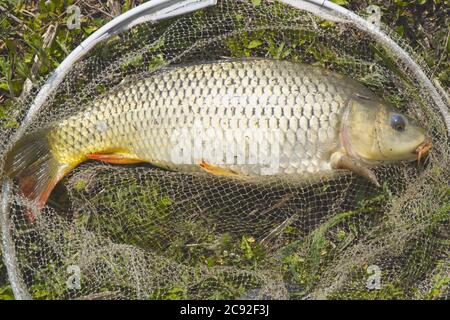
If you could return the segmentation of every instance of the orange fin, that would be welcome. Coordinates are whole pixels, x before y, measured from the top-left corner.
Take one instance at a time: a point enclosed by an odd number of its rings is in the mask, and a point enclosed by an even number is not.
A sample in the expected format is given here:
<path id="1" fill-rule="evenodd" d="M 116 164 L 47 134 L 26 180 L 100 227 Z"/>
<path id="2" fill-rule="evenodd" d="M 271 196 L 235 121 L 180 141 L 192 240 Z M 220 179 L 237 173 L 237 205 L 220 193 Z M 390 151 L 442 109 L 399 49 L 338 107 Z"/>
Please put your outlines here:
<path id="1" fill-rule="evenodd" d="M 73 167 L 72 165 L 61 163 L 55 158 L 52 152 L 47 138 L 48 132 L 51 128 L 46 128 L 36 131 L 32 134 L 22 137 L 8 152 L 5 159 L 5 169 L 6 175 L 18 182 L 21 194 L 29 200 L 35 203 L 34 211 L 30 208 L 25 208 L 25 217 L 30 222 L 34 221 L 38 212 L 43 208 L 51 192 L 55 186 Z"/>
<path id="2" fill-rule="evenodd" d="M 113 164 L 132 164 L 145 162 L 136 156 L 132 154 L 126 153 L 107 153 L 109 154 L 93 153 L 95 154 L 91 154 L 87 155 L 87 158 L 94 160 L 104 161 L 105 162 Z"/>
<path id="3" fill-rule="evenodd" d="M 44 207 L 52 191 L 55 187 L 58 182 L 71 170 L 66 167 L 59 167 L 55 176 L 50 176 L 44 185 L 35 180 L 37 178 L 34 176 L 23 177 L 19 182 L 19 185 L 22 195 L 28 199 L 32 199 L 36 201 L 37 212 L 41 211 Z M 25 216 L 28 221 L 32 223 L 36 220 L 36 212 L 31 208 L 27 208 L 25 212 Z"/>
<path id="4" fill-rule="evenodd" d="M 212 165 L 202 160 L 199 165 L 200 167 L 209 173 L 216 175 L 227 176 L 233 176 L 235 177 L 240 175 L 234 171 L 230 169 L 224 168 L 218 166 Z"/>
<path id="5" fill-rule="evenodd" d="M 362 177 L 367 179 L 377 186 L 377 187 L 381 187 L 374 172 L 368 168 L 367 168 L 357 161 L 345 154 L 339 151 L 337 151 L 332 154 L 330 159 L 332 168 L 335 169 L 344 169 L 352 171 L 356 174 Z"/>

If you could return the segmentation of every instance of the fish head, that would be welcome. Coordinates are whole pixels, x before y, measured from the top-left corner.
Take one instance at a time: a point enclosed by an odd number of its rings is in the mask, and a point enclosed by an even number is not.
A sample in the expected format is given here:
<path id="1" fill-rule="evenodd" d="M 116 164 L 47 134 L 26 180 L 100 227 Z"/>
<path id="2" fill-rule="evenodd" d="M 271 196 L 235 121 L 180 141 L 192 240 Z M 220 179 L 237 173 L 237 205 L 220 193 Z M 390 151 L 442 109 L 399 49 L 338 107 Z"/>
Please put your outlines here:
<path id="1" fill-rule="evenodd" d="M 403 114 L 387 103 L 375 97 L 357 97 L 351 99 L 349 106 L 345 112 L 343 119 L 341 136 L 343 145 L 349 154 L 368 163 L 372 163 L 420 160 L 431 148 L 432 144 L 431 140 L 426 134 L 425 130 L 417 124 L 415 120 Z"/>

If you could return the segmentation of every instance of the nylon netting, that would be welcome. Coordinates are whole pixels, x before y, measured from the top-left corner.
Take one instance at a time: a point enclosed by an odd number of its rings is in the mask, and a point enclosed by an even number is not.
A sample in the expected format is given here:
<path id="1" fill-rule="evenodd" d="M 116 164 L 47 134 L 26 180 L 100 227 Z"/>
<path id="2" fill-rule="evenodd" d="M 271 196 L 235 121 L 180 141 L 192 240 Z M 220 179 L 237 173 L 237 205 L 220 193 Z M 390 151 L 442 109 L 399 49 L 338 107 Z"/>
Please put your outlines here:
<path id="1" fill-rule="evenodd" d="M 273 299 L 355 298 L 432 298 L 445 299 L 449 297 L 448 283 L 449 265 L 448 242 L 450 179 L 449 142 L 445 123 L 432 99 L 425 93 L 407 68 L 372 38 L 349 24 L 325 21 L 309 13 L 270 0 L 256 6 L 250 1 L 220 1 L 216 6 L 155 24 L 147 23 L 135 27 L 101 44 L 75 65 L 30 126 L 29 132 L 87 108 L 91 100 L 137 78 L 143 77 L 165 66 L 195 61 L 218 60 L 227 57 L 269 57 L 318 65 L 347 75 L 361 82 L 419 122 L 433 138 L 434 147 L 424 164 L 411 163 L 380 167 L 375 171 L 383 187 L 378 188 L 349 172 L 309 183 L 273 179 L 263 184 L 244 182 L 198 173 L 169 172 L 148 165 L 116 166 L 92 162 L 81 165 L 58 185 L 46 207 L 33 225 L 24 220 L 24 200 L 15 189 L 9 215 L 20 283 L 34 298 L 57 299 L 136 299 L 178 299 L 260 298 Z M 15 142 L 12 138 L 40 87 L 36 85 L 32 93 L 12 111 L 7 122 L 2 123 L 0 137 L 5 143 L 0 150 L 2 155 Z M 80 287 L 66 285 L 74 267 L 79 268 Z M 399 43 L 412 54 L 409 46 L 383 27 Z"/>

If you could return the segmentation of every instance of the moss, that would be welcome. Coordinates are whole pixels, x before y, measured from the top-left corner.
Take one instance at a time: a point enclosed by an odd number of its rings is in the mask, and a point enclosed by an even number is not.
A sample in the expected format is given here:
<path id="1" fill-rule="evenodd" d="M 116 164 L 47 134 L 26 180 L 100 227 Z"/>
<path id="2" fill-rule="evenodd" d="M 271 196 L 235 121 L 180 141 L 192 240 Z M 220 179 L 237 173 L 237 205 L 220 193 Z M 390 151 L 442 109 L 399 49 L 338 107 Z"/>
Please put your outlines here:
<path id="1" fill-rule="evenodd" d="M 183 286 L 178 286 L 174 285 L 174 286 L 168 289 L 161 288 L 157 288 L 155 291 L 149 298 L 155 300 L 182 300 L 187 299 L 187 289 Z"/>
<path id="2" fill-rule="evenodd" d="M 10 300 L 14 299 L 13 293 L 11 288 L 7 281 L 7 276 L 6 267 L 3 262 L 3 259 L 1 259 L 1 254 L 2 252 L 0 247 L 0 300 Z"/>
<path id="3" fill-rule="evenodd" d="M 185 283 L 173 285 L 167 288 L 163 287 L 156 288 L 153 293 L 148 299 L 165 300 L 200 299 L 209 299 L 218 300 L 235 299 L 243 295 L 247 290 L 246 286 L 242 284 L 242 279 L 232 278 L 223 273 L 208 277 L 207 275 L 197 279 L 192 279 Z"/>
<path id="4" fill-rule="evenodd" d="M 140 186 L 137 182 L 130 181 L 130 184 L 126 186 L 120 185 L 110 185 L 104 192 L 92 198 L 91 203 L 95 204 L 102 209 L 100 214 L 92 214 L 88 217 L 82 214 L 74 220 L 79 225 L 85 224 L 85 227 L 89 230 L 95 230 L 102 234 L 112 235 L 115 241 L 136 245 L 143 248 L 153 247 L 153 238 L 162 237 L 169 231 L 160 225 L 168 224 L 170 221 L 170 213 L 168 209 L 171 204 L 171 199 L 160 194 L 160 190 L 157 185 Z M 78 181 L 76 185 L 80 186 L 83 182 Z"/>
<path id="5" fill-rule="evenodd" d="M 437 271 L 433 277 L 432 281 L 432 285 L 429 290 L 426 294 L 424 298 L 428 300 L 439 299 L 445 298 L 445 294 L 448 292 L 450 285 L 450 277 L 447 273 L 446 265 L 446 261 L 440 261 L 436 267 L 436 271 Z"/>
<path id="6" fill-rule="evenodd" d="M 345 288 L 345 290 L 335 292 L 329 295 L 327 299 L 334 300 L 399 300 L 403 300 L 407 298 L 407 296 L 404 290 L 400 284 L 389 282 L 385 282 L 381 277 L 380 289 L 368 289 L 366 286 L 367 278 L 370 276 L 364 272 L 360 272 L 358 276 L 354 278 L 349 286 Z"/>
<path id="7" fill-rule="evenodd" d="M 1 287 L 0 288 L 0 300 L 14 300 L 14 298 L 12 290 L 10 286 L 11 285 L 5 285 Z"/>
<path id="8" fill-rule="evenodd" d="M 79 181 L 78 179 L 74 185 L 74 189 L 78 192 L 82 192 L 81 191 L 85 190 L 87 183 L 85 180 L 81 180 L 81 178 Z"/>
<path id="9" fill-rule="evenodd" d="M 60 298 L 66 296 L 66 292 L 69 290 L 66 283 L 68 276 L 66 269 L 56 264 L 50 263 L 44 268 L 39 268 L 39 271 L 34 275 L 33 279 L 33 283 L 29 288 L 30 293 L 34 299 L 41 299 L 51 300 Z M 49 278 L 52 281 L 48 281 Z"/>

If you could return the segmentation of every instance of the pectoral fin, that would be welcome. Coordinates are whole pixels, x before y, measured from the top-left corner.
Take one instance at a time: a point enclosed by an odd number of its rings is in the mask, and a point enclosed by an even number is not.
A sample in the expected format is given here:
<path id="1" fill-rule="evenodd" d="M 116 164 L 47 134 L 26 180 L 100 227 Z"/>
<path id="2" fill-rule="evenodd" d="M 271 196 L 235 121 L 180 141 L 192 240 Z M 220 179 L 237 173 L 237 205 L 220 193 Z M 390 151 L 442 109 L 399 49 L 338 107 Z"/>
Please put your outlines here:
<path id="1" fill-rule="evenodd" d="M 235 176 L 233 177 L 239 176 L 239 174 L 230 169 L 224 168 L 218 166 L 212 165 L 202 160 L 199 165 L 202 169 L 209 173 L 216 175 L 227 176 Z"/>
<path id="2" fill-rule="evenodd" d="M 90 154 L 86 156 L 90 159 L 102 161 L 113 164 L 133 164 L 140 163 L 145 162 L 136 156 L 132 154 L 128 153 L 108 153 L 104 154 L 98 153 L 94 153 L 96 154 Z"/>
<path id="3" fill-rule="evenodd" d="M 349 170 L 360 176 L 364 177 L 373 183 L 380 188 L 380 185 L 373 171 L 364 166 L 356 160 L 353 159 L 347 155 L 339 151 L 332 154 L 331 159 L 331 164 L 333 169 L 344 169 Z"/>

